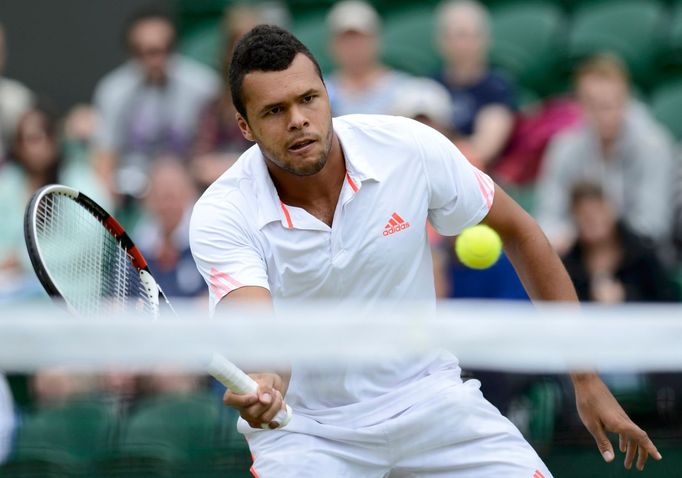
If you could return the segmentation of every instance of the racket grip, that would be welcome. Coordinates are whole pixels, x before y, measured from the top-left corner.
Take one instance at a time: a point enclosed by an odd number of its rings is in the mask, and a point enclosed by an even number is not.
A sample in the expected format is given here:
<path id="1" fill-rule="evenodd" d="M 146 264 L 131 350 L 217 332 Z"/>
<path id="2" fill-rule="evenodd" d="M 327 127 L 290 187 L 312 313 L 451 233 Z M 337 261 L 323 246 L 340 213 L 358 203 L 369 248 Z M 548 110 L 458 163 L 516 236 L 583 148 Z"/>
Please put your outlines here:
<path id="1" fill-rule="evenodd" d="M 257 393 L 258 384 L 250 377 L 240 369 L 221 355 L 214 353 L 211 358 L 208 368 L 208 372 L 216 379 L 233 392 L 239 394 Z M 286 426 L 292 418 L 292 412 L 290 407 L 286 404 L 286 410 L 280 410 L 272 421 L 279 423 L 279 428 Z M 264 423 L 263 428 L 269 429 L 268 425 Z"/>

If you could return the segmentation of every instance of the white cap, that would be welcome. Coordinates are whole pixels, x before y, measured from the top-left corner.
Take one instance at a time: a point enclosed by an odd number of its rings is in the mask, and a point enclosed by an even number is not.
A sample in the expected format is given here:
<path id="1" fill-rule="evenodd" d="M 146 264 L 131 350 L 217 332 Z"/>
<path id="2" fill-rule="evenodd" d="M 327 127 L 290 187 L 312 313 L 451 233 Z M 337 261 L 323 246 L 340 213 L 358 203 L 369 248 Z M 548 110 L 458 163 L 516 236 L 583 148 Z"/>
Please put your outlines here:
<path id="1" fill-rule="evenodd" d="M 363 1 L 357 0 L 345 0 L 334 5 L 327 17 L 327 25 L 331 34 L 337 34 L 350 31 L 372 34 L 378 33 L 380 26 L 380 19 L 375 9 L 369 4 Z"/>
<path id="2" fill-rule="evenodd" d="M 450 125 L 454 112 L 454 108 L 450 94 L 444 86 L 434 80 L 427 78 L 413 78 L 401 90 L 398 98 L 393 106 L 392 111 L 393 114 L 410 118 L 414 118 L 418 116 L 425 116 L 438 123 L 444 125 Z"/>

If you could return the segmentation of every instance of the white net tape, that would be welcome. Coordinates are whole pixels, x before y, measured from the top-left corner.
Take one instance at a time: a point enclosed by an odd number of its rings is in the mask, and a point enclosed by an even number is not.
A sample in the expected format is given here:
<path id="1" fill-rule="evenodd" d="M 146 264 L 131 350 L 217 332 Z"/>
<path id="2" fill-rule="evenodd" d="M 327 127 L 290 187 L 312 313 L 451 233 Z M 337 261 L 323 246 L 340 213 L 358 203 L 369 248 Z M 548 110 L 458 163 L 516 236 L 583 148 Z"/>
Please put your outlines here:
<path id="1" fill-rule="evenodd" d="M 432 314 L 422 304 L 387 304 L 369 309 L 365 306 L 322 303 L 280 306 L 275 317 L 261 310 L 235 309 L 211 319 L 206 318 L 204 307 L 192 302 L 175 304 L 179 316 L 151 321 L 130 310 L 106 319 L 73 318 L 52 304 L 0 307 L 0 369 L 9 372 L 28 372 L 51 366 L 93 371 L 119 367 L 139 371 L 154 371 L 160 366 L 170 365 L 191 371 L 204 371 L 207 354 L 215 350 L 244 368 L 268 369 L 292 361 L 332 367 L 336 364 L 368 363 L 440 349 L 452 350 L 464 367 L 470 368 L 533 372 L 564 372 L 577 369 L 595 369 L 601 371 L 661 371 L 682 369 L 682 306 L 658 306 L 577 307 L 562 305 L 544 305 L 537 307 L 521 303 L 448 302 L 443 304 Z"/>

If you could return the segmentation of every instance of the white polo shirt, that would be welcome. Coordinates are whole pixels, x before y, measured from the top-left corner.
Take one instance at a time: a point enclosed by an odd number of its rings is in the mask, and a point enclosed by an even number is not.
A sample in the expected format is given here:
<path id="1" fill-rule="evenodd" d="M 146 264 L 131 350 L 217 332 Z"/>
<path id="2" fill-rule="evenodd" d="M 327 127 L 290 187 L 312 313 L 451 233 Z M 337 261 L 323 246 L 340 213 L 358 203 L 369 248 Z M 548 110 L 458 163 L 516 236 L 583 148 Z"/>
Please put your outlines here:
<path id="1" fill-rule="evenodd" d="M 453 235 L 485 218 L 493 202 L 494 185 L 491 179 L 471 165 L 449 139 L 421 123 L 404 118 L 375 115 L 349 115 L 333 119 L 333 128 L 341 143 L 347 170 L 331 228 L 303 209 L 282 204 L 258 146 L 253 146 L 203 194 L 194 208 L 190 230 L 191 249 L 198 267 L 208 285 L 211 314 L 219 300 L 231 291 L 242 286 L 259 286 L 270 290 L 276 307 L 280 300 L 327 299 L 358 302 L 418 300 L 435 305 L 432 260 L 425 230 L 428 220 L 440 234 Z M 320 422 L 368 425 L 397 414 L 420 398 L 432 394 L 446 376 L 459 382 L 459 366 L 453 354 L 434 353 L 418 360 L 396 362 L 377 368 L 345 368 L 332 374 L 294 366 L 287 401 L 297 413 L 307 414 Z"/>

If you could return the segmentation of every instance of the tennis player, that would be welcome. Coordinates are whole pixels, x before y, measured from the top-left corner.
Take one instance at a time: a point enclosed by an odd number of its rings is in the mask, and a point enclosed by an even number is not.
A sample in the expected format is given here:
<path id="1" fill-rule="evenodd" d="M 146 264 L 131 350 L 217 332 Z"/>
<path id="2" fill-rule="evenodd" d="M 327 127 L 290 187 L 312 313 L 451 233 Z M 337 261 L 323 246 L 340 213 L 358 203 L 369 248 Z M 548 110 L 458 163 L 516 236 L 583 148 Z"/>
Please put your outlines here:
<path id="1" fill-rule="evenodd" d="M 326 298 L 369 302 L 419 300 L 435 304 L 432 263 L 426 235 L 427 220 L 442 234 L 453 235 L 481 221 L 499 231 L 509 256 L 533 300 L 577 301 L 576 295 L 567 274 L 536 223 L 487 176 L 472 166 L 448 139 L 425 125 L 401 117 L 354 115 L 333 118 L 319 65 L 303 44 L 283 29 L 262 25 L 252 30 L 237 44 L 228 74 L 238 121 L 245 138 L 256 143 L 204 193 L 194 208 L 190 231 L 193 256 L 209 287 L 211 312 L 239 300 L 273 301 Z M 260 477 L 503 477 L 548 478 L 552 475 L 518 430 L 481 396 L 478 380 L 461 381 L 457 359 L 449 353 L 435 352 L 416 360 L 390 362 L 377 367 L 348 367 L 333 373 L 293 366 L 289 371 L 269 371 L 251 375 L 259 384 L 258 394 L 240 395 L 227 392 L 223 400 L 242 414 L 238 428 L 246 436 L 254 457 L 253 474 Z M 632 422 L 595 373 L 572 374 L 579 414 L 607 462 L 615 456 L 606 432 L 618 433 L 627 469 L 637 456 L 637 468 L 643 468 L 649 454 L 660 460 L 660 454 L 645 432 Z M 295 412 L 292 420 L 284 429 L 262 430 L 261 425 L 278 426 L 271 421 L 285 400 Z"/>

